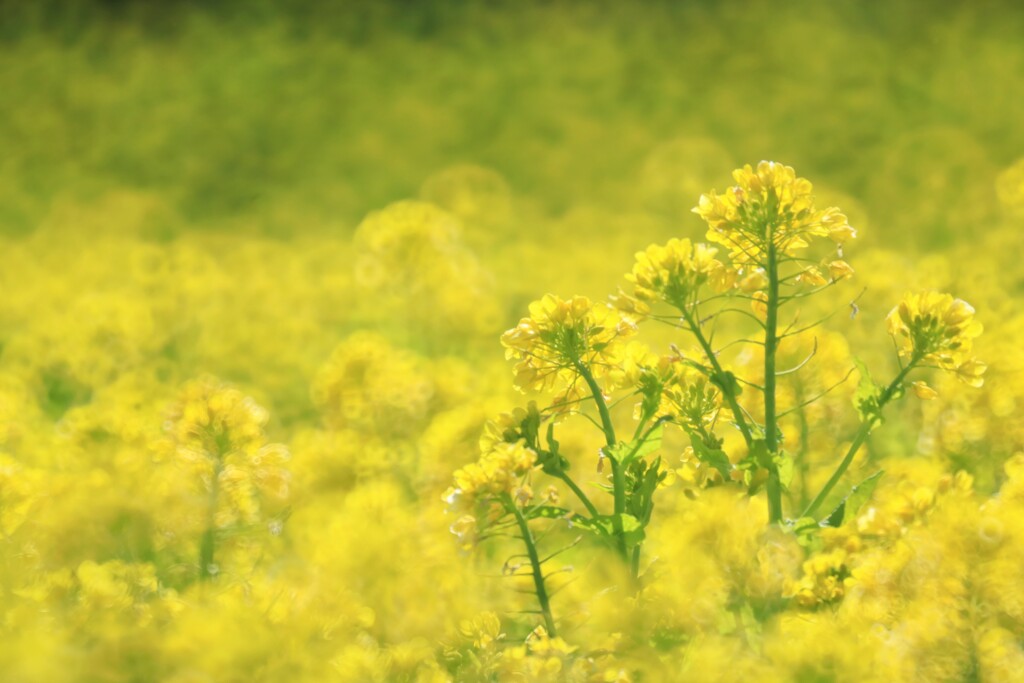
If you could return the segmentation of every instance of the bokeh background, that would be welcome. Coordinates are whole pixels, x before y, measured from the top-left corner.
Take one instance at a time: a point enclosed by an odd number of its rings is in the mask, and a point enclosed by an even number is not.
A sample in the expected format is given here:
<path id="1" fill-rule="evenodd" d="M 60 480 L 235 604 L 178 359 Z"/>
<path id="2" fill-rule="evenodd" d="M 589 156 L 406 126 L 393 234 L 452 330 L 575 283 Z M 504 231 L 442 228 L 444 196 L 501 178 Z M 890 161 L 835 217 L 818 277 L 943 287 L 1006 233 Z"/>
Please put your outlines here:
<path id="1" fill-rule="evenodd" d="M 1024 6 L 1016 2 L 301 2 L 0 1 L 0 544 L 0 667 L 10 681 L 442 680 L 460 670 L 468 619 L 500 603 L 499 592 L 451 540 L 441 498 L 453 469 L 474 459 L 483 420 L 517 402 L 497 339 L 545 291 L 603 297 L 618 288 L 636 250 L 671 237 L 702 238 L 704 228 L 690 210 L 702 192 L 725 186 L 734 167 L 766 158 L 784 162 L 814 182 L 821 203 L 843 207 L 862 236 L 846 252 L 865 288 L 858 317 L 840 330 L 886 367 L 883 316 L 906 288 L 947 288 L 974 303 L 989 332 L 990 388 L 927 410 L 914 406 L 877 451 L 926 453 L 936 472 L 966 467 L 987 492 L 999 486 L 1003 461 L 1024 446 L 1016 409 L 1024 399 L 1020 342 L 1024 288 Z M 193 475 L 166 450 L 168 425 L 186 382 L 228 383 L 268 410 L 259 437 L 291 451 L 284 478 L 253 467 L 247 512 L 224 528 L 215 590 L 195 577 L 205 509 Z M 530 628 L 515 617 L 502 628 L 520 636 Z"/>

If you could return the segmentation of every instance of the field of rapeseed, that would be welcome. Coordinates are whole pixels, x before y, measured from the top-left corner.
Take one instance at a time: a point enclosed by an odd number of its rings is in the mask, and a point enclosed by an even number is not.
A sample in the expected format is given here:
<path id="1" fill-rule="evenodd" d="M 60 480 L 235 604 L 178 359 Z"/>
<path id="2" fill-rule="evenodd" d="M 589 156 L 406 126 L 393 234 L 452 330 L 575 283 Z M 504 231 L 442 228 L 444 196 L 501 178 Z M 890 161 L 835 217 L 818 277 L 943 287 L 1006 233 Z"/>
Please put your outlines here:
<path id="1" fill-rule="evenodd" d="M 1024 681 L 1024 9 L 1014 2 L 388 2 L 0 1 L 0 679 L 3 683 L 588 681 L 968 682 Z"/>

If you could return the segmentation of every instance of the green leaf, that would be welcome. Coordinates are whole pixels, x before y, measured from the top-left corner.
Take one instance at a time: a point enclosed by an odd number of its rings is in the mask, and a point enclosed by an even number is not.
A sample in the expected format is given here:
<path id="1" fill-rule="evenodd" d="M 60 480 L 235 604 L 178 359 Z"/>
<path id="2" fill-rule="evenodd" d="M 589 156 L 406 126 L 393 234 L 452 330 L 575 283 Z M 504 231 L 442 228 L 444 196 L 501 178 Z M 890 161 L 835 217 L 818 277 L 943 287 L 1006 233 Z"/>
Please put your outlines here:
<path id="1" fill-rule="evenodd" d="M 870 498 L 885 470 L 880 470 L 853 487 L 850 492 L 829 515 L 821 522 L 821 526 L 840 527 L 844 522 L 855 518 L 863 506 Z"/>
<path id="2" fill-rule="evenodd" d="M 666 477 L 668 473 L 661 469 L 661 458 L 657 457 L 648 464 L 642 460 L 633 461 L 627 471 L 627 510 L 646 525 L 649 520 L 653 505 L 653 496 L 658 486 Z"/>
<path id="3" fill-rule="evenodd" d="M 860 375 L 860 379 L 853 398 L 853 402 L 862 423 L 869 424 L 872 429 L 882 423 L 883 419 L 880 403 L 881 389 L 871 378 L 866 366 L 860 359 L 854 359 L 854 363 Z"/>
<path id="4" fill-rule="evenodd" d="M 646 435 L 646 439 L 642 436 L 638 447 L 634 455 L 637 458 L 641 458 L 654 452 L 660 449 L 662 444 L 664 429 L 664 423 L 659 423 L 656 427 L 652 428 Z"/>
<path id="5" fill-rule="evenodd" d="M 695 454 L 701 462 L 708 464 L 718 470 L 727 481 L 732 469 L 732 464 L 723 450 L 716 448 L 711 448 L 697 434 L 691 434 L 691 443 Z"/>
<path id="6" fill-rule="evenodd" d="M 761 468 L 769 468 L 772 464 L 772 458 L 765 439 L 754 439 L 751 444 L 748 457 Z"/>
<path id="7" fill-rule="evenodd" d="M 645 534 L 642 524 L 635 516 L 623 513 L 619 515 L 601 515 L 592 518 L 580 517 L 571 519 L 574 526 L 590 531 L 603 538 L 613 538 L 616 533 L 616 522 L 620 522 L 624 537 L 628 545 L 635 545 L 643 541 Z"/>
<path id="8" fill-rule="evenodd" d="M 803 517 L 794 521 L 790 528 L 796 537 L 798 544 L 812 551 L 819 550 L 823 545 L 823 541 L 820 533 L 821 527 L 816 520 L 810 517 Z"/>
<path id="9" fill-rule="evenodd" d="M 645 434 L 630 442 L 621 442 L 612 447 L 608 447 L 604 449 L 606 455 L 620 463 L 626 464 L 650 454 L 661 448 L 664 429 L 663 423 L 659 423 Z"/>
<path id="10" fill-rule="evenodd" d="M 640 521 L 633 515 L 623 513 L 617 516 L 621 518 L 623 532 L 627 545 L 632 546 L 639 544 L 644 540 L 645 536 L 644 528 Z"/>
<path id="11" fill-rule="evenodd" d="M 788 489 L 792 481 L 794 473 L 794 459 L 782 453 L 780 453 L 773 459 L 778 472 L 780 483 L 784 489 Z"/>
<path id="12" fill-rule="evenodd" d="M 527 519 L 548 518 L 564 518 L 568 519 L 573 515 L 569 509 L 556 506 L 544 506 L 524 509 L 524 515 Z"/>

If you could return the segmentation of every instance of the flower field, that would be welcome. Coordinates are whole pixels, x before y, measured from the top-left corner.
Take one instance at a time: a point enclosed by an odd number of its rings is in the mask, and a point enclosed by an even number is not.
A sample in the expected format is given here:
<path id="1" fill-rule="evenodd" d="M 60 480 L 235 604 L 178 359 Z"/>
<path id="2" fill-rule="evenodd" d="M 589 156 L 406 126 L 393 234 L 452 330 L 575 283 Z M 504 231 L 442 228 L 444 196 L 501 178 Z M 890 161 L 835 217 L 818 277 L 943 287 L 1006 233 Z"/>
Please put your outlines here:
<path id="1" fill-rule="evenodd" d="M 696 2 L 191 2 L 0 0 L 0 654 L 2 683 L 337 683 L 767 681 L 808 683 L 1024 681 L 1024 13 L 1018 3 Z"/>

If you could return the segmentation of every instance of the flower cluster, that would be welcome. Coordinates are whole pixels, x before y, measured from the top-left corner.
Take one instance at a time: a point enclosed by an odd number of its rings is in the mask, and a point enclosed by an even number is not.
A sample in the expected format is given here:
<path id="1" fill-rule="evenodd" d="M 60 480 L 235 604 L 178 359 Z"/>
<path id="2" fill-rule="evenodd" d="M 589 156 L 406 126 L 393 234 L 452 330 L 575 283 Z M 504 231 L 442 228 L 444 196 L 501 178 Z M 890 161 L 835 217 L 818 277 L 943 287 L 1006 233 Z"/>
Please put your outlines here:
<path id="1" fill-rule="evenodd" d="M 633 286 L 633 297 L 644 304 L 661 300 L 681 310 L 687 310 L 697 297 L 701 287 L 709 283 L 714 289 L 721 290 L 731 285 L 735 274 L 715 258 L 717 249 L 704 244 L 692 244 L 690 240 L 674 238 L 664 245 L 652 245 L 645 250 L 636 254 L 636 261 L 631 272 L 625 277 Z"/>
<path id="2" fill-rule="evenodd" d="M 467 503 L 510 495 L 528 500 L 528 490 L 523 484 L 523 478 L 537 465 L 537 454 L 520 440 L 514 443 L 504 442 L 496 444 L 490 449 L 482 453 L 479 460 L 456 471 L 454 475 L 455 487 L 446 494 L 446 499 L 453 500 L 453 495 L 461 502 Z"/>
<path id="3" fill-rule="evenodd" d="M 166 428 L 170 446 L 176 458 L 201 482 L 204 489 L 210 492 L 215 506 L 215 525 L 220 529 L 239 523 L 254 523 L 259 517 L 261 496 L 280 501 L 288 497 L 290 476 L 286 467 L 289 457 L 287 449 L 281 444 L 268 443 L 264 429 L 268 419 L 268 412 L 239 390 L 209 376 L 186 383 L 178 399 L 170 408 Z"/>
<path id="4" fill-rule="evenodd" d="M 585 367 L 596 379 L 606 375 L 620 359 L 624 340 L 636 333 L 636 324 L 607 304 L 593 302 L 584 296 L 575 296 L 565 300 L 550 294 L 529 305 L 530 316 L 521 320 L 517 326 L 505 332 L 500 340 L 506 349 L 505 358 L 515 360 L 515 385 L 523 391 L 534 389 L 544 391 L 557 387 L 571 388 Z"/>
<path id="5" fill-rule="evenodd" d="M 982 325 L 974 319 L 975 309 L 966 302 L 947 294 L 931 291 L 906 294 L 901 302 L 888 314 L 887 321 L 889 332 L 895 339 L 902 357 L 933 364 L 943 369 L 954 372 L 958 379 L 971 386 L 978 387 L 982 385 L 986 365 L 970 355 L 974 339 L 982 333 Z"/>
<path id="6" fill-rule="evenodd" d="M 750 164 L 734 171 L 733 177 L 737 184 L 720 195 L 713 191 L 702 196 L 694 211 L 709 224 L 707 238 L 730 249 L 731 256 L 737 264 L 754 266 L 762 264 L 771 244 L 779 253 L 790 255 L 808 246 L 814 236 L 828 237 L 840 246 L 857 235 L 846 218 L 836 207 L 819 210 L 815 207 L 811 183 L 805 179 L 797 177 L 793 168 L 776 162 L 761 161 L 755 170 Z"/>

